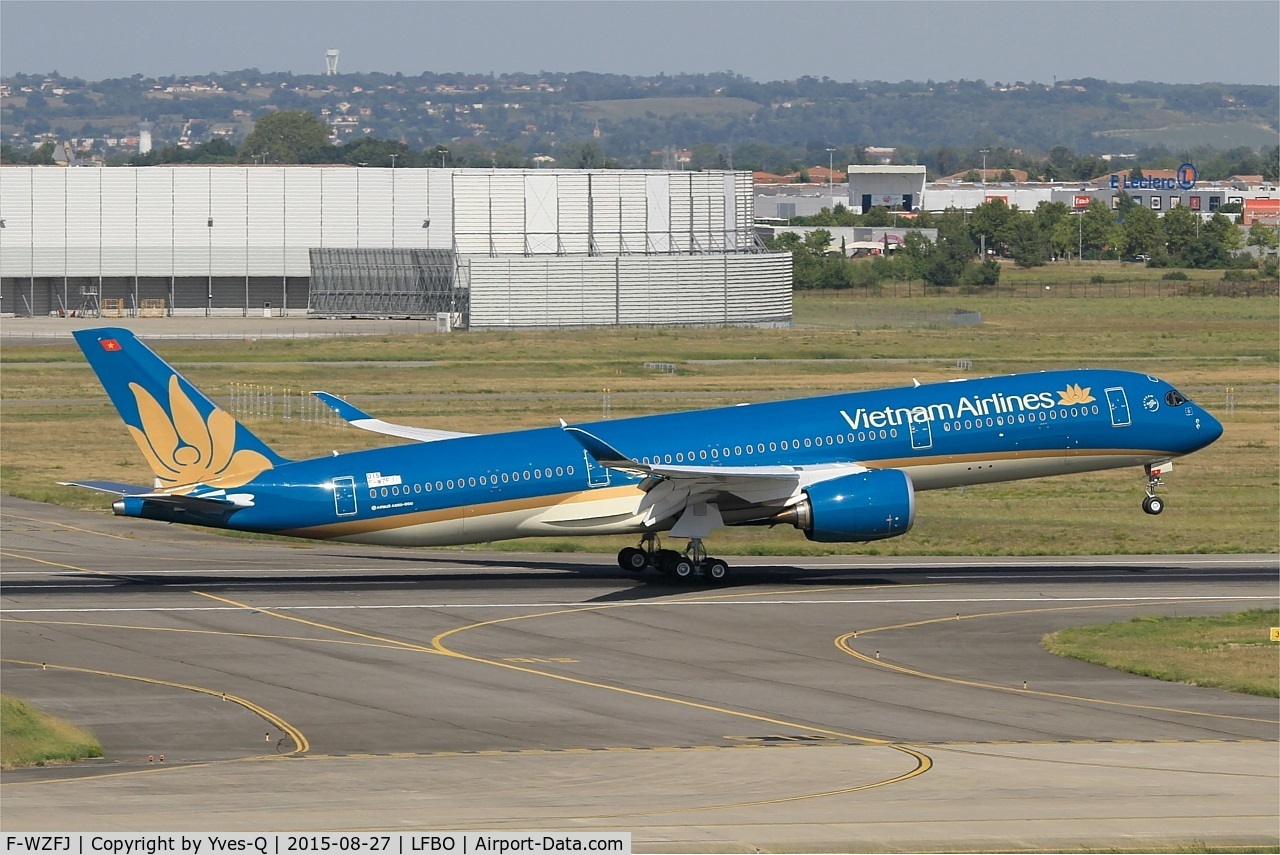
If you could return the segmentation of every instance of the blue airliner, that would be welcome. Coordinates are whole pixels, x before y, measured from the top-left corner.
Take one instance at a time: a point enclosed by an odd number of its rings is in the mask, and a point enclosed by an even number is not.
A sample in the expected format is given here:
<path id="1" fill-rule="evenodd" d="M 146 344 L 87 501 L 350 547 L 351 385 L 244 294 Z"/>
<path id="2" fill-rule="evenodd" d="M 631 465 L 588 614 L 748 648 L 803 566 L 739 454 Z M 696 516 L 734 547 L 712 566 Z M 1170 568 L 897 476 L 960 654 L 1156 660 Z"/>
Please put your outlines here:
<path id="1" fill-rule="evenodd" d="M 1164 503 L 1155 493 L 1175 458 L 1205 447 L 1222 435 L 1222 424 L 1162 379 L 1128 371 L 1085 369 L 1031 373 L 799 399 L 483 435 L 462 434 L 383 422 L 326 393 L 316 393 L 353 425 L 413 442 L 293 462 L 276 453 L 125 329 L 99 328 L 74 335 L 155 475 L 152 487 L 95 481 L 68 483 L 119 495 L 112 507 L 117 515 L 322 540 L 403 546 L 455 545 L 531 536 L 635 534 L 640 542 L 619 552 L 619 564 L 629 572 L 651 569 L 682 579 L 725 580 L 729 565 L 705 553 L 704 539 L 721 526 L 791 524 L 816 542 L 866 542 L 903 535 L 914 525 L 917 491 L 1134 466 L 1146 471 L 1145 512 L 1159 515 Z M 682 552 L 658 547 L 662 532 L 689 542 Z"/>

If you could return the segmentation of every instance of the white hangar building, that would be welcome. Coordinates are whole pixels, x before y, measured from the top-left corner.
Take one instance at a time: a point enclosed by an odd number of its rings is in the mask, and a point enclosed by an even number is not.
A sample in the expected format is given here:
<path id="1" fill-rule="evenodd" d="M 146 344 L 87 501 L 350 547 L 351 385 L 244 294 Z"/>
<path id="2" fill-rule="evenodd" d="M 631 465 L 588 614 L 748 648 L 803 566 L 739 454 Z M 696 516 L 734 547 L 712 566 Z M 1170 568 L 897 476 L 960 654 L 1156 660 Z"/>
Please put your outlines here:
<path id="1" fill-rule="evenodd" d="M 378 169 L 345 167 L 205 166 L 86 168 L 12 166 L 0 169 L 0 312 L 13 316 L 100 311 L 106 314 L 207 314 L 429 317 L 448 312 L 456 322 L 478 329 L 635 325 L 785 325 L 791 323 L 791 255 L 766 251 L 753 233 L 754 203 L 750 173 L 589 170 Z"/>

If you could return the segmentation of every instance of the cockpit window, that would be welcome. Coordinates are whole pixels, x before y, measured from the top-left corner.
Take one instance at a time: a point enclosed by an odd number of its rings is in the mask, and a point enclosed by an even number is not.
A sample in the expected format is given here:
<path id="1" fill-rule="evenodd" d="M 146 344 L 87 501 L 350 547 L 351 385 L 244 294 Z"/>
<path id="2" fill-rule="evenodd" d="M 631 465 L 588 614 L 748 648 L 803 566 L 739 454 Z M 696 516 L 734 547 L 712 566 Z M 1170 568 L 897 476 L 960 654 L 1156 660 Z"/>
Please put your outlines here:
<path id="1" fill-rule="evenodd" d="M 1188 399 L 1175 390 L 1170 390 L 1165 397 L 1165 401 L 1167 405 L 1174 407 L 1187 403 Z"/>

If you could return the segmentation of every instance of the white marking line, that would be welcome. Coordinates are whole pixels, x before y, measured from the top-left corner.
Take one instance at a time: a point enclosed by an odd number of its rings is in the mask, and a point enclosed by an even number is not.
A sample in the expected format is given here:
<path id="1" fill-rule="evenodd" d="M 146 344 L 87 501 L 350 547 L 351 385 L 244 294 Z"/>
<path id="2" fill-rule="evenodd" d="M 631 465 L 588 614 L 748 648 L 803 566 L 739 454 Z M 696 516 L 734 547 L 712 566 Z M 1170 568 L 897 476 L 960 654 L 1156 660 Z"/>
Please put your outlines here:
<path id="1" fill-rule="evenodd" d="M 1135 576 L 1133 572 L 1112 574 L 1078 573 L 1011 575 L 941 575 L 924 577 L 931 580 L 1007 580 L 1028 579 L 1032 580 L 1051 579 L 1073 579 L 1086 582 L 1096 579 L 1104 579 L 1121 578 L 1135 581 L 1152 580 L 1184 579 L 1181 574 L 1165 573 L 1161 574 L 1145 573 Z M 1219 578 L 1233 580 L 1245 578 L 1276 578 L 1275 573 L 1257 573 L 1237 572 L 1223 575 Z"/>
<path id="2" fill-rule="evenodd" d="M 942 571 L 957 568 L 967 568 L 997 570 L 1013 570 L 1039 567 L 1060 567 L 1064 564 L 1081 564 L 1109 569 L 1131 568 L 1176 569 L 1194 569 L 1210 565 L 1222 565 L 1235 566 L 1244 565 L 1280 567 L 1280 557 L 1210 559 L 1194 560 L 1180 556 L 1157 559 L 1144 559 L 1136 557 L 1125 560 L 1105 560 L 1098 556 L 1065 556 L 1057 558 L 1032 560 L 958 562 L 954 561 L 916 562 L 907 561 L 897 562 L 888 559 L 875 563 L 798 563 L 781 561 L 734 562 L 734 567 L 765 567 L 782 566 L 799 569 L 816 570 L 831 569 L 870 570 L 888 571 L 910 569 L 932 569 Z M 1088 569 L 1081 569 L 1081 574 L 1088 574 Z"/>
<path id="3" fill-rule="evenodd" d="M 477 570 L 474 565 L 464 565 L 448 566 L 432 565 L 428 567 L 419 566 L 399 568 L 368 567 L 310 568 L 289 568 L 275 569 L 265 566 L 254 568 L 183 569 L 161 570 L 130 570 L 114 571 L 100 570 L 95 572 L 125 577 L 156 576 L 256 574 L 280 575 L 334 573 L 374 573 L 421 574 L 425 572 Z M 17 575 L 28 576 L 38 568 L 27 569 L 19 570 L 0 571 L 0 577 Z M 63 565 L 49 568 L 48 575 L 69 575 L 75 572 Z"/>
<path id="4" fill-rule="evenodd" d="M 219 582 L 201 580 L 199 581 L 179 581 L 164 583 L 155 583 L 153 587 L 162 588 L 185 588 L 196 587 L 213 589 L 222 588 L 275 588 L 282 583 L 278 580 L 244 580 Z M 29 585 L 5 584 L 0 587 L 0 591 L 32 590 L 37 591 L 56 591 L 77 590 L 120 587 L 120 581 L 103 584 L 95 584 L 87 581 L 82 583 Z M 307 583 L 307 587 L 339 586 L 344 587 L 369 586 L 419 585 L 428 580 L 333 580 L 319 580 Z M 135 574 L 128 574 L 129 579 Z"/>
<path id="5" fill-rule="evenodd" d="M 1140 605 L 1173 601 L 1186 602 L 1199 601 L 1218 602 L 1275 600 L 1276 595 L 1204 596 L 1182 596 L 1171 594 L 1162 596 L 1124 597 L 1067 597 L 892 599 L 820 600 L 751 600 L 735 601 L 713 600 L 689 600 L 658 602 L 631 602 L 622 604 L 569 602 L 460 604 L 314 605 L 280 606 L 262 605 L 247 609 L 227 606 L 217 607 L 66 608 L 0 609 L 0 614 L 68 613 L 254 611 L 320 611 L 343 610 L 448 609 L 520 609 L 573 608 L 585 611 L 602 610 L 612 605 L 660 607 L 678 606 L 839 605 L 1036 603 L 1045 604 L 1112 602 Z"/>

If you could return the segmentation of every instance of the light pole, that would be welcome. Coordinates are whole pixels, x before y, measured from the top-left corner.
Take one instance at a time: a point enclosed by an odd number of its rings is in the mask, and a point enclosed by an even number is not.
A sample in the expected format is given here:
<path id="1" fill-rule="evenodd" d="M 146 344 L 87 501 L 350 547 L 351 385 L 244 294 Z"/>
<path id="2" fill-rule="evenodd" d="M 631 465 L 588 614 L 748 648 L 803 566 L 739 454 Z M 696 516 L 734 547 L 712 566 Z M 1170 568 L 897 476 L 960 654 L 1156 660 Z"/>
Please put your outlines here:
<path id="1" fill-rule="evenodd" d="M 985 184 L 987 179 L 986 175 L 987 165 L 987 155 L 990 151 L 987 149 L 979 150 L 983 156 L 982 177 L 982 183 Z"/>
<path id="2" fill-rule="evenodd" d="M 833 214 L 835 205 L 834 201 L 833 180 L 833 154 L 836 149 L 832 148 L 827 148 L 829 155 L 829 169 L 828 173 L 829 195 Z"/>
<path id="3" fill-rule="evenodd" d="M 389 155 L 391 160 L 391 168 L 394 169 L 396 165 L 396 160 L 400 155 L 397 153 L 393 153 Z"/>
<path id="4" fill-rule="evenodd" d="M 207 220 L 208 236 L 208 275 L 207 290 L 206 317 L 211 317 L 213 295 L 212 292 L 212 231 L 214 224 L 214 220 L 211 214 Z"/>
<path id="5" fill-rule="evenodd" d="M 442 169 L 445 168 L 445 159 L 447 154 L 449 153 L 447 149 L 442 148 L 440 149 L 441 167 Z"/>

